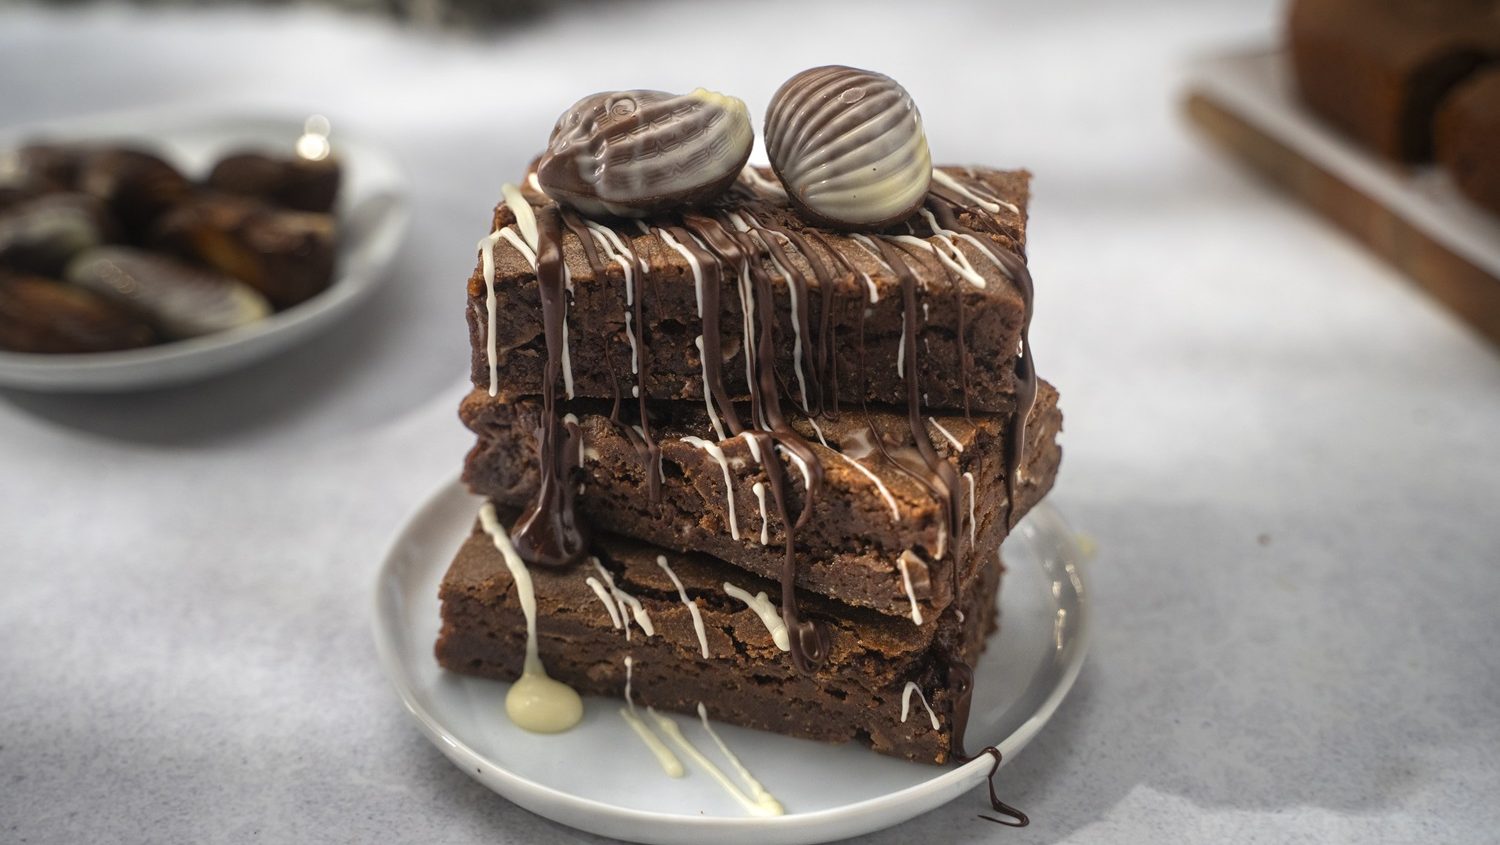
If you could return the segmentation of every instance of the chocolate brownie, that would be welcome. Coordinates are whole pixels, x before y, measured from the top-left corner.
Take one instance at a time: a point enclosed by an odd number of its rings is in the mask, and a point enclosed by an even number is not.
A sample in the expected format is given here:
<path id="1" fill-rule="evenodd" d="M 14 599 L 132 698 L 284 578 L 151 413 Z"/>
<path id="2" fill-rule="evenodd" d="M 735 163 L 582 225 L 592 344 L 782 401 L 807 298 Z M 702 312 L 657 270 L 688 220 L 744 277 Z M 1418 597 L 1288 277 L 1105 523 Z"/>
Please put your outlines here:
<path id="1" fill-rule="evenodd" d="M 810 675 L 797 670 L 759 615 L 726 590 L 726 583 L 751 594 L 777 595 L 777 584 L 747 574 L 704 555 L 682 554 L 616 536 L 597 536 L 592 557 L 577 569 L 530 568 L 537 605 L 538 649 L 548 674 L 583 693 L 621 699 L 626 679 L 625 657 L 632 657 L 632 688 L 637 704 L 692 714 L 700 701 L 715 720 L 826 742 L 859 741 L 882 753 L 928 763 L 948 761 L 955 722 L 954 664 L 973 665 L 995 624 L 996 596 L 1003 568 L 991 548 L 988 562 L 965 588 L 964 613 L 925 618 L 922 624 L 839 605 L 817 596 L 801 597 L 804 614 L 825 624 L 829 632 L 829 659 Z M 525 653 L 525 622 L 508 568 L 490 538 L 477 528 L 460 549 L 441 585 L 443 627 L 435 648 L 438 662 L 451 671 L 501 680 L 517 679 Z M 607 584 L 640 602 L 641 614 L 626 613 Z M 693 615 L 671 577 L 679 579 L 703 626 L 700 640 Z M 637 620 L 644 618 L 652 628 L 649 636 Z"/>
<path id="2" fill-rule="evenodd" d="M 1061 457 L 1055 437 L 1062 425 L 1055 390 L 1043 381 L 1032 411 L 1015 512 L 1010 512 L 1004 479 L 1006 415 L 924 417 L 926 435 L 941 458 L 957 466 L 960 537 L 950 537 L 943 499 L 932 491 L 927 471 L 912 445 L 907 416 L 886 410 L 850 411 L 817 424 L 796 417 L 791 424 L 808 442 L 823 473 L 822 493 L 814 499 L 809 521 L 796 532 L 796 586 L 843 602 L 897 615 L 910 614 L 912 603 L 900 567 L 906 565 L 922 614 L 933 617 L 952 600 L 953 560 L 968 571 L 1000 545 L 1010 526 L 1050 489 Z M 660 452 L 658 501 L 651 501 L 647 479 L 652 460 L 634 421 L 610 416 L 608 404 L 578 402 L 566 408 L 582 437 L 579 512 L 596 527 L 678 550 L 706 552 L 748 572 L 774 578 L 784 565 L 786 532 L 769 501 L 767 476 L 746 437 L 715 438 L 703 405 L 683 402 L 653 404 L 649 430 Z M 465 465 L 464 478 L 472 490 L 500 504 L 519 507 L 533 500 L 539 487 L 536 432 L 540 427 L 541 403 L 527 398 L 502 403 L 477 389 L 461 404 L 461 419 L 479 438 Z M 800 514 L 805 503 L 803 474 L 781 456 L 791 486 L 787 513 Z M 733 506 L 726 494 L 726 477 L 732 479 Z"/>
<path id="3" fill-rule="evenodd" d="M 1432 157 L 1432 122 L 1439 102 L 1453 86 L 1484 64 L 1500 60 L 1500 19 L 1491 0 L 1296 0 L 1290 8 L 1289 41 L 1298 89 L 1307 106 L 1369 148 L 1390 159 L 1422 162 Z"/>
<path id="4" fill-rule="evenodd" d="M 647 221 L 586 221 L 568 213 L 560 244 L 571 291 L 566 310 L 569 384 L 575 397 L 608 399 L 643 392 L 648 400 L 703 400 L 706 374 L 697 338 L 713 336 L 701 315 L 702 280 L 720 304 L 709 316 L 717 321 L 719 370 L 731 399 L 748 399 L 744 306 L 752 287 L 707 248 L 714 231 L 753 228 L 751 262 L 769 275 L 774 307 L 775 369 L 793 406 L 805 411 L 870 402 L 906 404 L 907 388 L 901 351 L 905 306 L 899 274 L 875 240 L 892 247 L 918 280 L 920 357 L 916 364 L 926 407 L 993 412 L 1007 409 L 1018 389 L 1016 363 L 1029 314 L 1029 285 L 1008 279 L 989 249 L 1023 270 L 1029 175 L 1022 171 L 946 168 L 925 209 L 883 234 L 843 234 L 813 227 L 794 213 L 768 170 L 747 169 L 731 191 L 701 213 L 660 214 Z M 503 399 L 540 394 L 546 353 L 540 292 L 532 257 L 504 240 L 494 245 L 495 393 Z M 491 313 L 482 257 L 467 286 L 473 384 L 484 389 L 492 384 L 486 332 Z M 504 202 L 494 210 L 495 231 L 516 227 L 514 211 Z M 547 200 L 530 187 L 521 193 L 535 206 Z"/>
<path id="5" fill-rule="evenodd" d="M 1500 214 L 1500 67 L 1476 75 L 1459 86 L 1443 103 L 1437 117 L 1435 142 L 1438 160 L 1449 172 L 1460 189 L 1476 203 Z"/>

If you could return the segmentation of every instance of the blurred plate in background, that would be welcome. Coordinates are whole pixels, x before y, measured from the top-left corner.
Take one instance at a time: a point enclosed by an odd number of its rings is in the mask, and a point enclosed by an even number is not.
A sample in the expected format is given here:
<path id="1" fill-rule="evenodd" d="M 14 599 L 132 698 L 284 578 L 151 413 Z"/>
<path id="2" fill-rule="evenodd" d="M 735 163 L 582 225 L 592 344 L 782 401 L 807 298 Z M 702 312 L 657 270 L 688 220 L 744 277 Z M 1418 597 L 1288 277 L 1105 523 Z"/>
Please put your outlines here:
<path id="1" fill-rule="evenodd" d="M 341 158 L 343 173 L 336 207 L 339 229 L 336 271 L 330 287 L 307 300 L 256 322 L 219 333 L 132 350 L 84 354 L 32 354 L 0 350 L 0 386 L 51 392 L 122 392 L 185 383 L 230 371 L 274 354 L 307 339 L 349 313 L 376 288 L 383 279 L 408 226 L 409 216 L 406 178 L 393 157 L 377 145 L 346 131 L 336 121 L 329 136 L 335 154 Z M 116 114 L 21 127 L 0 133 L 0 148 L 11 148 L 33 140 L 137 143 L 160 154 L 192 178 L 202 178 L 218 156 L 243 149 L 262 150 L 287 155 L 303 130 L 305 116 L 291 117 L 208 115 L 194 108 Z"/>

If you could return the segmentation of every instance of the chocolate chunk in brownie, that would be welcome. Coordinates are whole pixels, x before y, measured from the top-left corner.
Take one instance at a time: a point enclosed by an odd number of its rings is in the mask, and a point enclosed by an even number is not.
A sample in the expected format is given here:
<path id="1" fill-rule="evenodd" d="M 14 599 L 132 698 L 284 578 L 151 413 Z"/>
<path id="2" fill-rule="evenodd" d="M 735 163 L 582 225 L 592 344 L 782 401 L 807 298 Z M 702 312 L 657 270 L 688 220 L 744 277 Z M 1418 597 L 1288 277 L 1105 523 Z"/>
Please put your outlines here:
<path id="1" fill-rule="evenodd" d="M 899 562 L 906 553 L 908 575 L 930 586 L 913 589 L 922 614 L 933 617 L 952 600 L 952 561 L 957 559 L 964 575 L 989 557 L 1008 532 L 1009 505 L 1003 480 L 1007 415 L 924 417 L 926 433 L 938 455 L 955 463 L 958 473 L 959 538 L 949 536 L 945 511 L 912 444 L 906 415 L 874 408 L 867 413 L 853 410 L 817 423 L 795 418 L 793 425 L 809 444 L 824 473 L 824 490 L 814 499 L 810 521 L 796 532 L 798 587 L 887 614 L 908 615 L 912 607 Z M 702 404 L 654 403 L 650 431 L 661 452 L 659 502 L 647 496 L 649 467 L 635 419 L 610 419 L 608 405 L 571 404 L 582 438 L 580 514 L 598 528 L 679 550 L 706 552 L 750 573 L 778 578 L 785 559 L 785 527 L 777 517 L 764 470 L 745 437 L 716 440 Z M 536 456 L 541 404 L 534 399 L 500 402 L 477 389 L 461 404 L 461 419 L 479 438 L 465 465 L 464 478 L 472 490 L 503 505 L 523 507 L 535 497 L 539 482 Z M 1019 518 L 1050 489 L 1062 454 L 1055 440 L 1062 424 L 1055 391 L 1043 381 L 1030 420 L 1014 518 Z M 800 470 L 780 453 L 790 485 L 788 513 L 801 514 L 805 487 Z"/>
<path id="2" fill-rule="evenodd" d="M 965 587 L 962 621 L 955 612 L 927 618 L 921 624 L 841 605 L 816 596 L 800 597 L 804 615 L 825 624 L 830 636 L 830 658 L 812 675 L 799 672 L 760 616 L 725 588 L 726 583 L 749 594 L 780 595 L 778 586 L 703 555 L 682 554 L 614 536 L 597 536 L 593 557 L 575 569 L 530 567 L 536 600 L 539 654 L 549 674 L 585 694 L 620 697 L 625 692 L 625 656 L 632 657 L 635 703 L 694 715 L 700 701 L 715 720 L 826 742 L 860 741 L 882 753 L 928 763 L 947 762 L 952 738 L 954 700 L 948 671 L 956 660 L 972 666 L 995 625 L 997 592 L 1003 567 L 991 548 L 988 561 Z M 441 586 L 443 626 L 435 651 L 440 664 L 453 672 L 514 681 L 525 655 L 525 623 L 511 575 L 490 537 L 478 530 L 461 547 Z M 671 575 L 678 578 L 703 627 L 700 641 L 693 611 L 682 601 Z M 640 616 L 616 598 L 609 585 L 640 602 Z M 915 684 L 905 721 L 901 720 L 907 683 Z"/>
<path id="3" fill-rule="evenodd" d="M 775 370 L 794 406 L 806 411 L 863 402 L 907 403 L 903 284 L 876 240 L 896 251 L 917 278 L 918 373 L 926 408 L 1002 411 L 1017 391 L 1016 362 L 1027 315 L 1026 296 L 986 249 L 1023 262 L 1029 173 L 944 167 L 931 202 L 941 209 L 948 195 L 963 201 L 949 235 L 934 232 L 937 220 L 927 208 L 883 234 L 841 234 L 813 227 L 793 213 L 770 172 L 749 168 L 731 191 L 696 217 L 666 214 L 643 221 L 575 221 L 561 235 L 571 293 L 566 315 L 571 389 L 575 397 L 607 399 L 641 389 L 649 400 L 702 400 L 706 375 L 699 345 L 713 335 L 704 325 L 701 284 L 715 286 L 720 306 L 707 315 L 718 324 L 717 358 L 730 398 L 748 399 L 744 312 L 755 296 L 737 268 L 719 265 L 706 250 L 701 230 L 756 230 L 749 238 L 754 266 L 768 274 L 774 306 Z M 503 398 L 540 394 L 546 356 L 540 296 L 533 258 L 506 239 L 494 244 L 495 392 Z M 487 334 L 491 307 L 481 259 L 467 285 L 473 383 L 487 389 L 491 382 Z M 504 203 L 495 210 L 494 229 L 516 228 L 513 211 Z M 528 200 L 539 205 L 545 197 L 527 190 Z"/>

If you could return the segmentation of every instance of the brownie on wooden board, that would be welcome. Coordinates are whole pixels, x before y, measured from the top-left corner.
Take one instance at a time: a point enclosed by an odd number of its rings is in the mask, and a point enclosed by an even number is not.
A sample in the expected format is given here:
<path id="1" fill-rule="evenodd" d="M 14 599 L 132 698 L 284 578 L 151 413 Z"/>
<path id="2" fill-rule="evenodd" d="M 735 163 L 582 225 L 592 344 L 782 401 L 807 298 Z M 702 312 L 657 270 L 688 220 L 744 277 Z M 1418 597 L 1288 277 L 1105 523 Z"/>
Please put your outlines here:
<path id="1" fill-rule="evenodd" d="M 1449 172 L 1460 189 L 1476 203 L 1500 214 L 1500 66 L 1480 73 L 1465 81 L 1444 100 L 1437 117 L 1435 142 L 1438 160 Z"/>
<path id="2" fill-rule="evenodd" d="M 786 237 L 774 236 L 776 255 L 762 240 L 753 260 L 770 274 L 776 315 L 776 370 L 796 408 L 806 392 L 809 410 L 820 407 L 819 398 L 854 408 L 863 400 L 904 405 L 908 398 L 900 360 L 903 319 L 902 283 L 872 249 L 871 235 L 835 233 L 812 226 L 792 212 L 768 171 L 761 171 L 762 184 L 742 180 L 703 214 L 726 220 L 753 218 L 802 239 L 818 269 Z M 611 234 L 592 234 L 590 248 L 603 255 L 611 236 L 643 262 L 647 271 L 632 270 L 629 297 L 640 296 L 640 318 L 628 307 L 625 271 L 616 260 L 601 259 L 603 279 L 597 277 L 576 231 L 563 232 L 562 250 L 572 291 L 566 317 L 572 394 L 581 398 L 631 397 L 642 367 L 646 397 L 652 400 L 703 399 L 705 373 L 696 340 L 703 332 L 693 268 L 687 257 L 663 238 L 661 228 L 683 226 L 682 216 L 664 213 L 645 221 L 589 221 Z M 963 237 L 936 239 L 922 213 L 886 232 L 925 243 L 903 242 L 903 257 L 920 279 L 921 345 L 918 367 L 926 407 L 964 410 L 1002 411 L 1016 390 L 1015 365 L 1027 314 L 1023 295 L 976 243 Z M 546 352 L 536 271 L 521 251 L 502 240 L 494 248 L 497 394 L 502 398 L 540 394 Z M 1004 203 L 993 213 L 972 206 L 958 216 L 966 226 L 1005 233 L 979 235 L 1012 255 L 1024 250 L 1030 175 L 1023 171 L 940 168 Z M 738 271 L 720 273 L 720 356 L 725 384 L 734 399 L 747 399 L 743 311 Z M 482 259 L 467 283 L 473 385 L 486 389 L 491 385 L 486 333 L 490 312 Z M 985 286 L 960 278 L 933 250 L 956 247 Z M 796 324 L 786 269 L 809 285 Z M 503 203 L 495 209 L 493 228 L 499 230 L 516 223 L 511 209 Z M 825 318 L 819 267 L 828 280 L 832 303 Z M 529 188 L 522 192 L 534 205 L 546 200 Z M 806 317 L 805 335 L 794 329 Z"/>
<path id="3" fill-rule="evenodd" d="M 626 655 L 632 658 L 632 687 L 635 703 L 694 715 L 700 701 L 714 720 L 827 742 L 861 741 L 881 753 L 933 764 L 949 760 L 954 704 L 947 671 L 956 660 L 972 666 L 996 624 L 996 598 L 1003 568 L 994 550 L 965 590 L 963 621 L 954 613 L 924 619 L 922 625 L 806 595 L 799 600 L 805 616 L 825 623 L 830 635 L 829 660 L 812 674 L 799 673 L 759 616 L 725 589 L 726 582 L 751 594 L 778 595 L 778 586 L 703 555 L 681 554 L 620 537 L 600 536 L 593 545 L 596 556 L 577 568 L 530 567 L 537 603 L 538 648 L 549 675 L 587 695 L 624 696 Z M 515 680 L 525 655 L 525 620 L 516 598 L 513 579 L 490 537 L 477 529 L 462 546 L 440 586 L 443 626 L 434 651 L 440 664 L 451 671 L 500 680 Z M 611 611 L 587 580 L 609 583 L 638 601 L 654 632 L 648 636 L 631 614 Z M 691 610 L 682 601 L 668 567 L 697 607 L 704 634 L 700 641 Z M 905 722 L 901 719 L 907 682 L 915 683 Z"/>
<path id="4" fill-rule="evenodd" d="M 1458 82 L 1487 62 L 1500 61 L 1500 19 L 1491 0 L 1296 0 L 1291 4 L 1288 32 L 1292 60 L 1301 97 L 1315 112 L 1382 156 L 1399 161 L 1423 161 L 1432 158 L 1432 121 L 1441 98 Z"/>
<path id="5" fill-rule="evenodd" d="M 907 551 L 906 564 L 921 614 L 933 617 L 952 600 L 951 560 L 960 559 L 963 575 L 1006 537 L 1008 505 L 1003 477 L 1007 416 L 925 417 L 926 433 L 942 459 L 956 461 L 961 487 L 956 496 L 962 518 L 959 538 L 948 537 L 944 508 L 921 480 L 926 469 L 910 473 L 897 464 L 920 465 L 910 444 L 910 428 L 904 413 L 850 411 L 813 427 L 805 418 L 792 420 L 823 466 L 825 488 L 815 500 L 810 522 L 797 532 L 797 587 L 890 615 L 908 615 L 912 608 L 899 563 Z M 681 402 L 654 404 L 652 430 L 662 454 L 660 501 L 652 502 L 647 495 L 646 464 L 627 422 L 611 421 L 607 407 L 573 405 L 584 443 L 579 513 L 600 529 L 682 551 L 704 551 L 748 572 L 775 579 L 784 564 L 784 532 L 763 486 L 764 508 L 754 486 L 767 480 L 744 437 L 715 442 L 702 405 Z M 470 489 L 504 506 L 523 507 L 534 497 L 539 483 L 535 457 L 541 406 L 536 400 L 497 401 L 477 389 L 461 404 L 460 417 L 479 437 L 466 462 L 463 476 Z M 1050 490 L 1062 455 L 1055 439 L 1062 426 L 1056 391 L 1043 381 L 1031 414 L 1015 517 L 1019 518 Z M 804 485 L 798 468 L 785 462 L 791 489 L 788 513 L 801 513 Z M 733 481 L 733 519 L 725 484 L 726 472 Z M 880 432 L 884 453 L 874 445 L 868 428 Z M 721 465 L 706 443 L 723 452 Z"/>

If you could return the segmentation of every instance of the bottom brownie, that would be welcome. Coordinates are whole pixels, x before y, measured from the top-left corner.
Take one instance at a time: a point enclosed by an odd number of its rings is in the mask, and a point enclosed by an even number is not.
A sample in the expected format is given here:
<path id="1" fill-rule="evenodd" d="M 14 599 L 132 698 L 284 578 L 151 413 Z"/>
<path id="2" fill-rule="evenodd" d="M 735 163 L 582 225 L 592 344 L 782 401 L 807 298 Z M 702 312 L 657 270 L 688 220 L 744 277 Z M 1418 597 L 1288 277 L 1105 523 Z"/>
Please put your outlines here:
<path id="1" fill-rule="evenodd" d="M 622 696 L 625 684 L 625 657 L 633 658 L 632 689 L 637 703 L 692 714 L 700 702 L 719 721 L 805 738 L 838 743 L 857 740 L 882 753 L 921 762 L 942 763 L 949 761 L 954 698 L 949 691 L 949 669 L 957 661 L 973 665 L 996 624 L 996 598 L 1003 568 L 997 555 L 965 584 L 962 621 L 952 612 L 919 624 L 807 594 L 798 598 L 803 615 L 826 625 L 830 638 L 829 660 L 811 675 L 798 672 L 757 613 L 726 591 L 725 582 L 750 594 L 780 595 L 778 586 L 704 555 L 678 553 L 607 534 L 594 538 L 594 557 L 571 569 L 531 568 L 537 605 L 538 649 L 549 674 L 584 694 Z M 451 564 L 440 589 L 443 625 L 435 650 L 439 663 L 450 671 L 512 681 L 521 671 L 525 648 L 525 624 L 509 571 L 490 537 L 476 527 Z M 703 637 L 673 581 L 674 573 L 698 611 Z"/>

